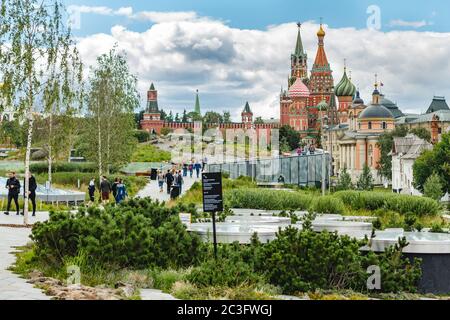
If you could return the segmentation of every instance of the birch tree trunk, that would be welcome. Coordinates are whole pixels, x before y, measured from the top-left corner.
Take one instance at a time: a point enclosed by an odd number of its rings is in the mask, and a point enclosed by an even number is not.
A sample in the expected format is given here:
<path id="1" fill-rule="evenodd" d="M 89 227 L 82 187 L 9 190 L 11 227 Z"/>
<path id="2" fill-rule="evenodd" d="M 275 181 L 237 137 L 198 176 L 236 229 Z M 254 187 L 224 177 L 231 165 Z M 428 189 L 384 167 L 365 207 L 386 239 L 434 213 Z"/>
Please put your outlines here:
<path id="1" fill-rule="evenodd" d="M 51 187 L 52 183 L 52 156 L 53 130 L 53 116 L 51 111 L 49 118 L 49 137 L 48 156 L 48 179 L 50 187 Z"/>
<path id="2" fill-rule="evenodd" d="M 97 115 L 97 119 L 98 139 L 98 158 L 99 178 L 99 183 L 100 183 L 102 175 L 102 150 L 101 131 L 101 124 L 100 107 L 100 103 L 101 102 L 97 101 L 97 108 L 98 106 Z"/>
<path id="3" fill-rule="evenodd" d="M 31 148 L 32 141 L 33 125 L 33 89 L 31 84 L 30 86 L 29 95 L 29 104 L 28 109 L 26 114 L 28 121 L 29 125 L 27 135 L 27 143 L 25 159 L 25 174 L 24 197 L 24 206 L 23 210 L 24 216 L 24 225 L 28 225 L 29 221 L 28 217 L 29 183 L 30 164 Z M 33 82 L 30 80 L 30 84 Z"/>

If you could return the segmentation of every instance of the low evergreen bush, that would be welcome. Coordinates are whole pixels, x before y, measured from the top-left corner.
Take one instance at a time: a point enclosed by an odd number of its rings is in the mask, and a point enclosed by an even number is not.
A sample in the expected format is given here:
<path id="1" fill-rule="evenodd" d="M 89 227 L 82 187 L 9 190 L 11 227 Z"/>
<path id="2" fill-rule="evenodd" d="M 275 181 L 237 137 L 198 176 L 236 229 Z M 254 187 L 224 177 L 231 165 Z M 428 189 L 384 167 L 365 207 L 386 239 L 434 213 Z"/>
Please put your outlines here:
<path id="1" fill-rule="evenodd" d="M 153 202 L 149 199 L 134 199 L 117 206 L 106 206 L 105 210 L 93 208 L 87 210 L 81 209 L 76 215 L 69 212 L 52 212 L 48 221 L 35 224 L 32 230 L 32 238 L 36 245 L 36 253 L 38 257 L 54 265 L 62 265 L 64 258 L 77 256 L 80 251 L 84 252 L 92 263 L 114 267 L 131 269 L 155 267 L 176 269 L 197 264 L 201 259 L 205 247 L 201 240 L 196 234 L 188 233 L 178 217 L 179 210 L 175 208 L 170 209 L 157 202 Z"/>

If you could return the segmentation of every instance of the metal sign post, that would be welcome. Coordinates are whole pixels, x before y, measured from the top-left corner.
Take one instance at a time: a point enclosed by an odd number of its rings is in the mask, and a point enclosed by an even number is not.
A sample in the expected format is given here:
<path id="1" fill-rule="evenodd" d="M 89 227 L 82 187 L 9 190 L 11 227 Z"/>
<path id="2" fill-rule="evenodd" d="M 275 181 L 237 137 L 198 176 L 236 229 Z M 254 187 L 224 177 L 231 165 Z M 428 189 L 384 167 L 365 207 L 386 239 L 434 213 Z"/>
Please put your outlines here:
<path id="1" fill-rule="evenodd" d="M 202 175 L 203 204 L 203 210 L 205 213 L 207 212 L 212 214 L 213 234 L 214 250 L 214 254 L 216 260 L 217 258 L 217 245 L 216 222 L 216 212 L 223 212 L 223 205 L 222 182 L 222 176 L 221 172 L 216 173 L 208 172 L 209 173 L 204 172 Z"/>

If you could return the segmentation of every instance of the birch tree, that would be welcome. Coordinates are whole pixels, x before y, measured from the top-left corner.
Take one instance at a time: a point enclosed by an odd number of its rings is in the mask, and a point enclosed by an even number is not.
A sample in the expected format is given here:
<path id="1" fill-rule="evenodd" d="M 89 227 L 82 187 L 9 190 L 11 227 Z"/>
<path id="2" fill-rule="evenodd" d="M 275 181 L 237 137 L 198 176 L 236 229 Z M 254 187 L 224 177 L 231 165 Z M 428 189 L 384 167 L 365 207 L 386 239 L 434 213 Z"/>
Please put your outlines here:
<path id="1" fill-rule="evenodd" d="M 138 79 L 130 72 L 125 55 L 118 53 L 115 47 L 108 52 L 98 57 L 96 66 L 91 69 L 89 84 L 89 89 L 87 93 L 87 105 L 89 113 L 90 123 L 85 134 L 85 140 L 91 142 L 87 144 L 87 156 L 98 163 L 98 169 L 99 177 L 110 172 L 111 166 L 118 166 L 128 161 L 136 143 L 133 133 L 135 127 L 133 110 L 139 105 L 139 95 L 136 87 Z"/>
<path id="2" fill-rule="evenodd" d="M 75 96 L 71 88 L 72 84 L 69 80 L 72 68 L 81 71 L 81 64 L 69 30 L 64 24 L 63 12 L 64 8 L 59 0 L 2 0 L 0 15 L 0 70 L 4 85 L 1 93 L 6 97 L 7 105 L 11 105 L 24 117 L 28 124 L 25 160 L 24 224 L 28 224 L 28 201 L 30 156 L 32 143 L 34 114 L 37 110 L 36 105 L 41 104 L 41 110 L 45 108 L 44 104 L 54 101 L 74 102 Z M 80 81 L 81 73 L 78 78 Z"/>

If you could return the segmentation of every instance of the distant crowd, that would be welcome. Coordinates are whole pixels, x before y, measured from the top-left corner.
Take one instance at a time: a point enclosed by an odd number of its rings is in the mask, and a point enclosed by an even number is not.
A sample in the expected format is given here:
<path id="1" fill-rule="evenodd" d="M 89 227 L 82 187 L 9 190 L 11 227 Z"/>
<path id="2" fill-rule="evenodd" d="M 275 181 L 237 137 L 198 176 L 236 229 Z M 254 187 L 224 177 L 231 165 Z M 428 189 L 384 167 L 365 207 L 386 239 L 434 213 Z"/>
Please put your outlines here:
<path id="1" fill-rule="evenodd" d="M 164 173 L 162 170 L 158 170 L 157 175 L 157 179 L 160 192 L 164 192 L 164 184 L 166 187 L 166 192 L 170 195 L 171 199 L 177 199 L 181 194 L 183 189 L 184 179 L 189 175 L 190 178 L 193 178 L 195 172 L 197 179 L 200 177 L 200 173 L 207 163 L 207 158 L 204 158 L 201 163 L 198 161 L 193 160 L 189 163 L 183 163 L 179 166 L 168 170 Z"/>
<path id="2" fill-rule="evenodd" d="M 99 186 L 99 199 L 101 203 L 105 205 L 110 202 L 111 194 L 116 204 L 118 204 L 125 200 L 128 196 L 126 187 L 123 181 L 123 179 L 119 178 L 115 178 L 114 182 L 110 183 L 105 175 L 101 179 Z M 90 201 L 90 206 L 95 202 L 96 186 L 96 179 L 92 178 L 89 183 L 88 189 Z"/>

